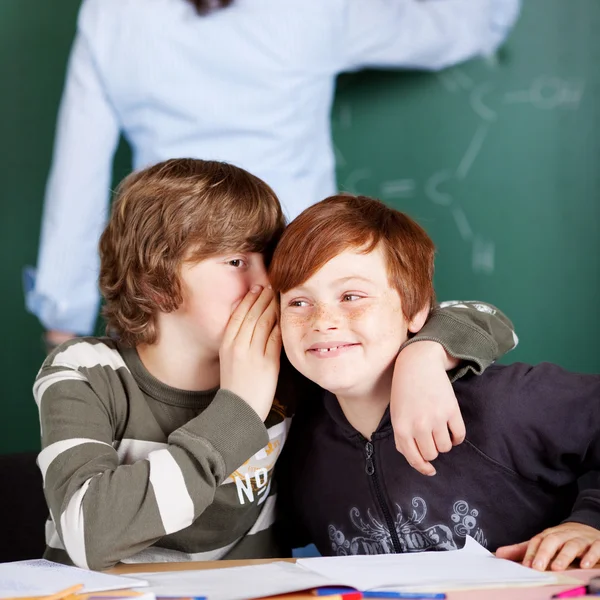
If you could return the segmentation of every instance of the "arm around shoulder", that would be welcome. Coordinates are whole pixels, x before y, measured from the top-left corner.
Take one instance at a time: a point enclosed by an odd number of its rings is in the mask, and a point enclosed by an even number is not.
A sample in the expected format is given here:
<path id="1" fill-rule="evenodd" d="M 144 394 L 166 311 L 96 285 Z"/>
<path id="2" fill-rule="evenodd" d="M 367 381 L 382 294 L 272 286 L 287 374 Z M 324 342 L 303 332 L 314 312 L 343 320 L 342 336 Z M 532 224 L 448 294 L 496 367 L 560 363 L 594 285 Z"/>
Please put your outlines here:
<path id="1" fill-rule="evenodd" d="M 466 433 L 464 423 L 457 400 L 446 371 L 454 368 L 452 380 L 461 377 L 469 368 L 479 374 L 505 352 L 514 347 L 516 340 L 511 322 L 495 307 L 481 302 L 455 302 L 443 304 L 433 310 L 426 324 L 410 339 L 404 344 L 396 361 L 391 392 L 391 415 L 397 448 L 414 468 L 426 475 L 435 475 L 435 469 L 430 462 L 436 458 L 439 452 L 449 452 L 453 445 L 462 443 Z"/>
<path id="2" fill-rule="evenodd" d="M 462 376 L 470 369 L 480 375 L 490 364 L 514 348 L 518 342 L 512 322 L 498 309 L 490 304 L 477 301 L 450 301 L 441 303 L 435 307 L 424 327 L 402 347 L 405 347 L 419 341 L 429 340 L 439 343 L 451 357 L 458 359 L 462 362 L 452 376 L 453 381 Z"/>

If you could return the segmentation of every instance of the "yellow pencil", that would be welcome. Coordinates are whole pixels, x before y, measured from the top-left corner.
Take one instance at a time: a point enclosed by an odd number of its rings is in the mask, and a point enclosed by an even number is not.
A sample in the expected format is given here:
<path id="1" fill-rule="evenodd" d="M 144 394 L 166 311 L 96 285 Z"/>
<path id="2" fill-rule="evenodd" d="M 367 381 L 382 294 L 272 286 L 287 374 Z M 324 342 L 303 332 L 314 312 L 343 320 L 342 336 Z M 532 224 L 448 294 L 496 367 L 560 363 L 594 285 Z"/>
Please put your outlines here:
<path id="1" fill-rule="evenodd" d="M 26 597 L 20 597 L 5 599 L 8 600 L 64 600 L 68 596 L 72 595 L 81 590 L 85 586 L 82 584 L 77 584 L 51 595 L 42 596 Z"/>
<path id="2" fill-rule="evenodd" d="M 56 593 L 52 595 L 45 597 L 45 600 L 61 600 L 67 596 L 74 594 L 83 589 L 84 585 L 82 584 L 77 584 Z"/>
<path id="3" fill-rule="evenodd" d="M 78 594 L 73 597 L 73 600 L 86 600 L 93 597 L 110 597 L 125 598 L 125 597 L 134 599 L 135 597 L 142 596 L 143 592 L 126 589 L 121 590 L 113 590 L 101 592 L 86 593 L 82 594 Z M 61 599 L 64 600 L 71 600 L 69 597 Z"/>

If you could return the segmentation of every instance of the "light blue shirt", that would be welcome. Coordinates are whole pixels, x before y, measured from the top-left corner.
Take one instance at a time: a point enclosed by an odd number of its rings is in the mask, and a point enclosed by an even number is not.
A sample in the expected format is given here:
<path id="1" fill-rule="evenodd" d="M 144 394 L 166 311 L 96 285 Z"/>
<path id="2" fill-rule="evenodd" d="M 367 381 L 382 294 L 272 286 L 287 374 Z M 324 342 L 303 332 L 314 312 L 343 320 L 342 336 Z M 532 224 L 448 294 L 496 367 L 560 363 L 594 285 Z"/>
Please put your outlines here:
<path id="1" fill-rule="evenodd" d="M 120 131 L 131 144 L 135 169 L 177 156 L 224 160 L 245 168 L 271 184 L 281 200 L 288 218 L 293 218 L 307 206 L 335 192 L 334 155 L 330 130 L 330 113 L 337 74 L 365 67 L 439 69 L 495 50 L 508 33 L 519 13 L 519 0 L 235 0 L 231 7 L 200 18 L 186 0 L 84 0 L 79 14 L 77 33 L 71 53 L 58 119 L 53 160 L 46 193 L 37 271 L 26 271 L 27 306 L 47 328 L 89 334 L 93 329 L 99 304 L 97 243 L 107 218 L 112 162 Z"/>

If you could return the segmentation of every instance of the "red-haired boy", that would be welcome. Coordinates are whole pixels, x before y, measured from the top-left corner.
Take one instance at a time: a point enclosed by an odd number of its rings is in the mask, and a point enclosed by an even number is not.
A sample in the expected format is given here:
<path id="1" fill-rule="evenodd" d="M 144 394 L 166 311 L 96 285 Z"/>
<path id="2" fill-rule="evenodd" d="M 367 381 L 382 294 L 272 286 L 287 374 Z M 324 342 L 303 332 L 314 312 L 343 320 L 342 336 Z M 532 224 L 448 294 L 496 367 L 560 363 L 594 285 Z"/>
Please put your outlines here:
<path id="1" fill-rule="evenodd" d="M 577 490 L 580 475 L 600 469 L 600 422 L 598 415 L 600 376 L 569 373 L 552 364 L 492 366 L 481 375 L 469 374 L 453 384 L 467 428 L 466 442 L 435 460 L 436 477 L 424 477 L 409 467 L 396 451 L 388 408 L 398 348 L 422 329 L 432 309 L 434 245 L 423 229 L 404 214 L 370 198 L 344 195 L 331 197 L 305 210 L 285 231 L 277 247 L 270 268 L 270 282 L 280 295 L 282 343 L 291 365 L 322 388 L 320 397 L 299 403 L 282 465 L 282 509 L 288 511 L 302 543 L 315 543 L 322 554 L 344 555 L 457 549 L 468 534 L 503 557 L 520 559 L 536 568 L 564 569 L 578 556 L 583 567 L 593 566 L 600 557 L 600 489 Z"/>

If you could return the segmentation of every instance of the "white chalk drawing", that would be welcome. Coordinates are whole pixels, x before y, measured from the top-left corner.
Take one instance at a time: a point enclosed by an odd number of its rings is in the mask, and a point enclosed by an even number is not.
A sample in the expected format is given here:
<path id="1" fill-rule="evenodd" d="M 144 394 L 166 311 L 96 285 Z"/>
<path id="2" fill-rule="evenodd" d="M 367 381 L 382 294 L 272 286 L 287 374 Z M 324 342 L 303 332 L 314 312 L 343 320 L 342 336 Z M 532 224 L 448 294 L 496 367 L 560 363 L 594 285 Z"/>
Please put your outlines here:
<path id="1" fill-rule="evenodd" d="M 490 68 L 495 68 L 499 63 L 499 57 L 498 52 L 493 52 L 483 57 L 483 62 Z"/>
<path id="2" fill-rule="evenodd" d="M 468 90 L 472 88 L 474 84 L 473 80 L 459 68 L 454 68 L 450 69 L 447 69 L 437 73 L 437 78 L 447 90 L 453 93 L 461 90 Z"/>
<path id="3" fill-rule="evenodd" d="M 473 232 L 471 228 L 465 213 L 462 208 L 458 207 L 452 208 L 452 213 L 457 226 L 459 232 L 461 236 L 464 241 L 471 241 L 473 238 Z"/>
<path id="4" fill-rule="evenodd" d="M 425 186 L 425 192 L 432 202 L 441 206 L 448 206 L 452 204 L 453 200 L 452 196 L 448 193 L 442 192 L 439 188 L 442 184 L 453 179 L 454 177 L 454 172 L 450 169 L 446 169 L 437 172 L 430 177 Z"/>
<path id="5" fill-rule="evenodd" d="M 494 273 L 495 249 L 495 245 L 493 241 L 485 240 L 479 236 L 475 236 L 472 253 L 472 268 L 475 273 L 480 272 L 488 275 Z"/>
<path id="6" fill-rule="evenodd" d="M 439 170 L 431 175 L 425 185 L 425 194 L 436 205 L 447 207 L 451 210 L 454 221 L 462 240 L 472 244 L 472 270 L 477 273 L 493 274 L 495 266 L 495 243 L 474 232 L 464 211 L 445 187 L 449 182 L 459 182 L 464 181 L 481 151 L 492 124 L 498 120 L 499 116 L 493 104 L 528 104 L 539 110 L 568 109 L 575 110 L 579 108 L 585 89 L 585 81 L 580 78 L 565 79 L 550 75 L 542 75 L 534 79 L 528 89 L 500 94 L 494 94 L 495 86 L 492 82 L 477 83 L 459 68 L 454 68 L 443 71 L 437 75 L 439 81 L 446 90 L 452 93 L 464 91 L 469 94 L 469 105 L 481 122 L 455 172 L 448 168 Z M 494 67 L 497 61 L 497 55 L 486 58 L 487 66 Z"/>
<path id="7" fill-rule="evenodd" d="M 481 151 L 485 139 L 489 130 L 489 125 L 485 124 L 481 124 L 477 130 L 470 144 L 457 169 L 456 174 L 457 179 L 461 180 L 465 179 L 475 160 Z"/>
<path id="8" fill-rule="evenodd" d="M 485 121 L 492 122 L 498 119 L 498 115 L 492 108 L 486 104 L 486 96 L 493 90 L 494 86 L 492 83 L 484 83 L 473 89 L 470 95 L 470 104 L 475 113 L 482 119 Z"/>
<path id="9" fill-rule="evenodd" d="M 504 102 L 508 104 L 527 103 L 540 110 L 564 109 L 577 110 L 581 102 L 585 88 L 585 81 L 580 78 L 566 80 L 555 76 L 543 75 L 535 79 L 527 90 L 509 92 L 504 95 Z"/>
<path id="10" fill-rule="evenodd" d="M 495 270 L 495 242 L 474 231 L 464 210 L 447 189 L 465 181 L 483 147 L 492 125 L 499 120 L 498 106 L 504 104 L 527 104 L 536 109 L 547 111 L 557 109 L 578 110 L 587 85 L 584 79 L 578 77 L 566 79 L 552 75 L 540 75 L 533 80 L 528 89 L 503 93 L 497 90 L 494 82 L 476 82 L 459 67 L 442 70 L 436 74 L 437 80 L 448 93 L 468 93 L 468 104 L 480 122 L 469 144 L 456 169 L 442 168 L 432 174 L 424 184 L 424 193 L 433 204 L 450 209 L 461 239 L 472 246 L 472 271 L 490 276 Z M 413 178 L 383 181 L 380 185 L 379 194 L 383 200 L 411 198 L 416 195 L 418 185 Z M 360 184 L 372 177 L 372 170 L 368 168 L 357 168 L 350 172 L 340 188 L 358 195 Z M 349 103 L 340 104 L 337 114 L 337 122 L 342 129 L 350 129 L 352 125 L 352 111 Z M 497 53 L 484 57 L 484 64 L 494 69 L 498 62 Z M 347 163 L 338 148 L 334 147 L 337 167 L 344 167 Z"/>
<path id="11" fill-rule="evenodd" d="M 494 272 L 494 242 L 484 242 L 480 236 L 475 235 L 464 210 L 457 203 L 451 194 L 444 190 L 444 186 L 447 182 L 462 181 L 466 178 L 482 148 L 490 127 L 488 123 L 484 122 L 479 125 L 455 171 L 448 169 L 441 170 L 433 174 L 425 184 L 425 194 L 434 204 L 450 208 L 459 233 L 463 241 L 472 244 L 472 268 L 475 273 L 489 274 Z"/>
<path id="12" fill-rule="evenodd" d="M 358 188 L 358 184 L 363 181 L 370 179 L 372 175 L 372 169 L 368 168 L 361 168 L 351 171 L 345 180 L 342 189 L 352 194 L 359 195 L 362 193 Z"/>
<path id="13" fill-rule="evenodd" d="M 460 89 L 459 85 L 451 75 L 451 73 L 446 71 L 442 71 L 436 75 L 437 80 L 439 81 L 446 90 L 452 93 L 459 91 Z"/>
<path id="14" fill-rule="evenodd" d="M 380 195 L 382 199 L 392 199 L 409 198 L 414 196 L 416 188 L 415 180 L 411 179 L 400 179 L 396 180 L 383 181 L 380 187 Z"/>

